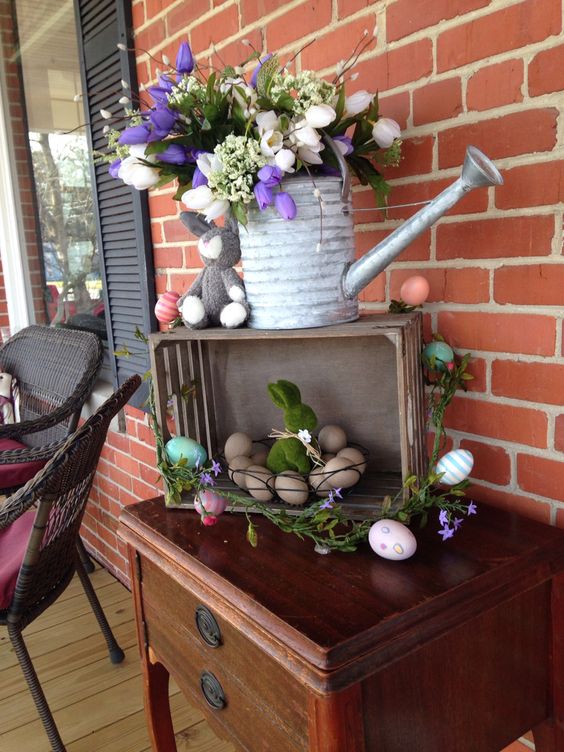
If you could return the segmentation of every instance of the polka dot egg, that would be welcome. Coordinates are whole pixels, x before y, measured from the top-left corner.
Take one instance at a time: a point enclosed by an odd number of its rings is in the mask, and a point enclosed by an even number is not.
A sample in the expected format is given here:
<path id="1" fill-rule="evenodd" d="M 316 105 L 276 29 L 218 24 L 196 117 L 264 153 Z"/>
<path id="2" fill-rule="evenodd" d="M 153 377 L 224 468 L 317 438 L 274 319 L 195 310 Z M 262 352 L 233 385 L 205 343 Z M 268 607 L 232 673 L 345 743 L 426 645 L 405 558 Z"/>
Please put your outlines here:
<path id="1" fill-rule="evenodd" d="M 461 449 L 451 451 L 446 454 L 438 461 L 435 469 L 437 473 L 444 473 L 440 481 L 444 485 L 452 486 L 466 479 L 472 470 L 474 462 L 473 456 L 470 451 Z"/>
<path id="2" fill-rule="evenodd" d="M 403 524 L 394 520 L 383 519 L 378 521 L 371 526 L 369 533 L 369 543 L 373 551 L 378 555 L 385 559 L 398 561 L 410 558 L 415 552 L 417 548 L 417 542 L 415 537 L 411 531 Z"/>

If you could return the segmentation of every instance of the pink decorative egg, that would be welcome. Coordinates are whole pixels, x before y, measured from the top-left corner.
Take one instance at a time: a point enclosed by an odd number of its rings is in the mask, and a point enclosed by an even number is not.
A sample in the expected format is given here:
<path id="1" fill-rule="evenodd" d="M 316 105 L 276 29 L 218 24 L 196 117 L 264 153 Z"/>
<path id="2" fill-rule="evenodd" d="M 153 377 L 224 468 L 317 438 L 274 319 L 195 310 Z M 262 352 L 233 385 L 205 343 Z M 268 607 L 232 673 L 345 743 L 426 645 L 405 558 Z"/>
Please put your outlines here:
<path id="1" fill-rule="evenodd" d="M 414 306 L 420 305 L 426 301 L 429 295 L 430 289 L 429 283 L 425 277 L 419 276 L 413 276 L 406 279 L 401 286 L 400 291 L 400 299 L 409 305 Z"/>
<path id="2" fill-rule="evenodd" d="M 158 321 L 162 323 L 170 323 L 176 319 L 179 315 L 177 305 L 180 295 L 173 291 L 166 291 L 158 300 L 155 306 L 155 315 Z"/>

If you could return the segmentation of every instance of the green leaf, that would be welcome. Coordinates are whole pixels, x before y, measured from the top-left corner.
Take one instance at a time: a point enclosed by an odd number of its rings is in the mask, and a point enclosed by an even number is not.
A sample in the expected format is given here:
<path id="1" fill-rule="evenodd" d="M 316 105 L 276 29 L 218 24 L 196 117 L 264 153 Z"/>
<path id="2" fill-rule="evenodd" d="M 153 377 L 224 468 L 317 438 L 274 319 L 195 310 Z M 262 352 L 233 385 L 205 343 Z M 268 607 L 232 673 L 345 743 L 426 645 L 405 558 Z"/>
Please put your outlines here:
<path id="1" fill-rule="evenodd" d="M 219 114 L 219 108 L 214 104 L 206 104 L 203 108 L 204 115 L 209 122 L 212 123 L 218 118 Z"/>
<path id="2" fill-rule="evenodd" d="M 170 141 L 154 141 L 156 142 L 149 143 L 146 147 L 145 152 L 147 156 L 161 153 L 165 151 L 170 145 Z"/>
<path id="3" fill-rule="evenodd" d="M 257 93 L 261 96 L 268 96 L 273 79 L 280 67 L 279 59 L 277 55 L 273 55 L 270 59 L 264 62 L 261 67 L 257 77 Z"/>
<path id="4" fill-rule="evenodd" d="M 286 93 L 282 93 L 278 98 L 276 102 L 275 106 L 277 110 L 283 110 L 292 113 L 294 106 L 294 100 L 290 94 Z"/>
<path id="5" fill-rule="evenodd" d="M 216 73 L 212 72 L 208 78 L 206 89 L 206 96 L 205 98 L 207 102 L 212 102 L 213 100 L 214 89 L 216 78 Z"/>
<path id="6" fill-rule="evenodd" d="M 179 186 L 176 192 L 173 197 L 173 200 L 178 201 L 180 201 L 185 192 L 191 188 L 191 183 L 189 184 L 185 184 L 179 185 Z"/>
<path id="7" fill-rule="evenodd" d="M 335 107 L 336 117 L 334 121 L 337 125 L 344 113 L 345 101 L 345 87 L 342 83 L 339 88 L 339 92 L 336 106 Z"/>
<path id="8" fill-rule="evenodd" d="M 256 532 L 256 528 L 250 520 L 249 522 L 246 535 L 247 542 L 248 541 L 252 547 L 257 547 L 258 543 L 258 537 Z"/>
<path id="9" fill-rule="evenodd" d="M 231 211 L 236 220 L 242 225 L 246 227 L 247 223 L 247 211 L 245 205 L 241 202 L 235 202 L 231 204 Z"/>

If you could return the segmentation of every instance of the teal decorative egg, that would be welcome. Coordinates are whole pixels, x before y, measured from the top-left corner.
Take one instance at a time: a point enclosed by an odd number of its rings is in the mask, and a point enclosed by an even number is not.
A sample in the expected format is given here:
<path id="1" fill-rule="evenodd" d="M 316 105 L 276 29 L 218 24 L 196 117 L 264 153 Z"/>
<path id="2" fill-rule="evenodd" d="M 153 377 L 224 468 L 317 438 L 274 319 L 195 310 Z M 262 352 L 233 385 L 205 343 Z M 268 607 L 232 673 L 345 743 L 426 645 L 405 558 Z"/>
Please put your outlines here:
<path id="1" fill-rule="evenodd" d="M 433 341 L 425 346 L 422 356 L 425 365 L 437 371 L 447 371 L 447 363 L 453 362 L 454 358 L 454 353 L 451 347 L 443 341 Z"/>
<path id="2" fill-rule="evenodd" d="M 444 473 L 439 483 L 450 486 L 454 485 L 466 479 L 472 470 L 474 462 L 473 454 L 469 451 L 463 449 L 451 450 L 438 461 L 435 469 L 437 473 Z"/>
<path id="3" fill-rule="evenodd" d="M 166 457 L 171 464 L 175 464 L 182 458 L 186 458 L 188 468 L 194 468 L 198 465 L 201 466 L 207 461 L 207 453 L 204 447 L 194 440 L 190 438 L 181 436 L 177 436 L 172 438 L 166 443 L 165 448 Z"/>

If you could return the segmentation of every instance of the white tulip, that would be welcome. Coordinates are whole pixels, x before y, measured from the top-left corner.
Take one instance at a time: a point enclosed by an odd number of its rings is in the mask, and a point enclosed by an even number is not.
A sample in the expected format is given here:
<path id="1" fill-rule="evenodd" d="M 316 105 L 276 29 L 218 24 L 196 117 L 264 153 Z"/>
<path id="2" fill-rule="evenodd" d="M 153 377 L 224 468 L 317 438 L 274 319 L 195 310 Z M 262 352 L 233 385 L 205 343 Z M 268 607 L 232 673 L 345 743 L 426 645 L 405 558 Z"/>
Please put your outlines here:
<path id="1" fill-rule="evenodd" d="M 399 125 L 395 120 L 388 118 L 380 118 L 373 127 L 372 134 L 374 141 L 382 148 L 387 148 L 391 146 L 396 138 L 400 138 L 401 134 L 401 130 Z"/>
<path id="2" fill-rule="evenodd" d="M 321 139 L 320 135 L 313 127 L 309 126 L 306 120 L 303 119 L 294 124 L 294 128 L 290 135 L 290 140 L 297 144 L 299 146 L 304 146 L 315 147 Z"/>
<path id="3" fill-rule="evenodd" d="M 283 147 L 283 134 L 279 131 L 275 131 L 271 129 L 263 133 L 260 144 L 260 148 L 263 155 L 267 157 L 272 157 Z"/>
<path id="4" fill-rule="evenodd" d="M 295 171 L 293 167 L 295 163 L 295 156 L 294 152 L 289 149 L 283 148 L 276 153 L 274 161 L 276 165 L 282 170 L 289 173 Z"/>
<path id="5" fill-rule="evenodd" d="M 302 162 L 309 164 L 321 164 L 323 163 L 317 152 L 311 150 L 310 148 L 303 146 L 298 149 L 298 155 Z"/>
<path id="6" fill-rule="evenodd" d="M 218 199 L 213 201 L 211 205 L 205 211 L 205 219 L 209 222 L 225 214 L 229 207 L 229 201 L 225 200 L 220 200 Z"/>
<path id="7" fill-rule="evenodd" d="M 366 109 L 372 102 L 374 95 L 365 90 L 361 90 L 345 98 L 345 112 L 347 116 L 355 116 Z"/>
<path id="8" fill-rule="evenodd" d="M 336 116 L 335 110 L 329 105 L 325 104 L 313 105 L 305 112 L 305 119 L 310 126 L 314 128 L 322 128 L 327 126 L 335 120 Z"/>
<path id="9" fill-rule="evenodd" d="M 208 209 L 214 201 L 214 196 L 210 188 L 204 184 L 194 189 L 187 190 L 181 197 L 181 201 L 187 208 L 199 211 Z"/>
<path id="10" fill-rule="evenodd" d="M 256 123 L 258 128 L 259 134 L 262 136 L 265 131 L 270 130 L 277 130 L 279 126 L 279 119 L 274 111 L 259 112 L 256 117 Z"/>
<path id="11" fill-rule="evenodd" d="M 146 142 L 142 144 L 134 144 L 129 147 L 129 156 L 150 161 L 155 161 L 155 156 L 145 156 L 145 152 L 148 145 Z"/>
<path id="12" fill-rule="evenodd" d="M 136 156 L 129 156 L 122 161 L 118 172 L 118 176 L 125 183 L 132 186 L 137 190 L 142 190 L 147 189 L 153 186 L 158 182 L 160 178 L 158 170 L 150 167 L 139 162 Z"/>
<path id="13" fill-rule="evenodd" d="M 196 163 L 201 172 L 208 178 L 211 172 L 218 172 L 222 170 L 223 166 L 218 156 L 212 153 L 203 153 L 197 158 Z"/>

